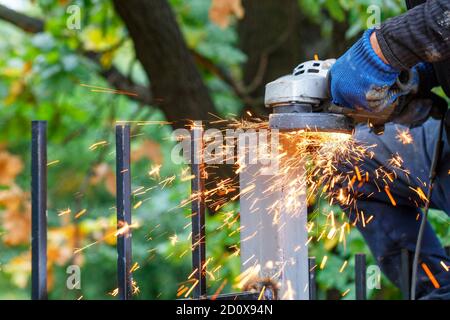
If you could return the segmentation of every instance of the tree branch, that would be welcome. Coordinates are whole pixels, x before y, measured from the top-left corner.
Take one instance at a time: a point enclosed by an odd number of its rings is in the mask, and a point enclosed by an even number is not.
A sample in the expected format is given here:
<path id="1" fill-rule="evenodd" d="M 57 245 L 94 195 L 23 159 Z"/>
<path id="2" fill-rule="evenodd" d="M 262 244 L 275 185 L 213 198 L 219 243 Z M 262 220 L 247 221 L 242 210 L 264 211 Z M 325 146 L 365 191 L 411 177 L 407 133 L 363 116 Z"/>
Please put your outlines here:
<path id="1" fill-rule="evenodd" d="M 191 53 L 194 57 L 197 64 L 203 67 L 210 72 L 215 75 L 231 87 L 235 94 L 246 104 L 252 107 L 254 107 L 261 102 L 253 98 L 248 94 L 248 90 L 240 81 L 236 80 L 223 68 L 214 63 L 212 60 L 191 49 Z"/>
<path id="2" fill-rule="evenodd" d="M 153 103 L 153 101 L 150 90 L 148 87 L 134 83 L 131 79 L 122 74 L 118 69 L 113 66 L 106 69 L 102 67 L 99 74 L 105 78 L 108 83 L 118 90 L 135 93 L 137 94 L 129 97 L 132 99 L 144 104 L 149 105 Z M 31 17 L 8 8 L 0 4 L 0 19 L 8 22 L 26 32 L 34 34 L 39 33 L 44 31 L 45 22 L 37 18 Z M 101 66 L 100 59 L 101 54 L 91 51 L 81 51 L 82 55 L 100 66 Z"/>
<path id="3" fill-rule="evenodd" d="M 198 69 L 194 59 L 188 48 L 175 15 L 168 0 L 154 0 L 150 1 L 134 0 L 123 1 L 115 0 L 113 2 L 116 13 L 123 21 L 133 42 L 136 55 L 151 82 L 151 87 L 156 103 L 164 113 L 169 122 L 181 121 L 185 122 L 191 119 L 202 120 L 212 119 L 211 114 L 217 113 L 212 97 Z"/>
<path id="4" fill-rule="evenodd" d="M 149 105 L 154 103 L 150 88 L 145 86 L 134 83 L 131 79 L 123 74 L 116 68 L 116 67 L 112 66 L 106 69 L 102 68 L 99 72 L 99 74 L 104 77 L 107 82 L 115 88 L 121 91 L 128 92 L 137 94 L 136 96 L 132 95 L 129 98 L 145 104 Z M 100 57 L 101 59 L 101 54 L 91 51 L 85 51 L 81 53 L 87 58 L 92 61 L 101 66 Z"/>
<path id="5" fill-rule="evenodd" d="M 28 16 L 10 9 L 7 7 L 0 4 L 0 19 L 8 22 L 14 25 L 27 32 L 32 33 L 38 33 L 44 31 L 44 27 L 45 23 L 42 20 Z"/>

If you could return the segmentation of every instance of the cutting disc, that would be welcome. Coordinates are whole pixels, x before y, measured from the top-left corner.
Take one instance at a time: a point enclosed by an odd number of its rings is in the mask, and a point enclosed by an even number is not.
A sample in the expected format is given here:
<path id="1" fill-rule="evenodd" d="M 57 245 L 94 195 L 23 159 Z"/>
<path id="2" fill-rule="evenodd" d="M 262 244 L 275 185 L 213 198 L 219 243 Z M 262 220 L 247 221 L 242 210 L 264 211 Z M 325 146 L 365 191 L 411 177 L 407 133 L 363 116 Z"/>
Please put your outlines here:
<path id="1" fill-rule="evenodd" d="M 313 113 L 309 112 L 307 113 L 279 113 L 271 114 L 269 118 L 269 127 L 272 129 L 277 129 L 282 131 L 301 130 L 305 130 L 315 132 L 335 132 L 351 134 L 354 128 L 352 121 L 347 116 L 338 114 L 328 113 Z"/>

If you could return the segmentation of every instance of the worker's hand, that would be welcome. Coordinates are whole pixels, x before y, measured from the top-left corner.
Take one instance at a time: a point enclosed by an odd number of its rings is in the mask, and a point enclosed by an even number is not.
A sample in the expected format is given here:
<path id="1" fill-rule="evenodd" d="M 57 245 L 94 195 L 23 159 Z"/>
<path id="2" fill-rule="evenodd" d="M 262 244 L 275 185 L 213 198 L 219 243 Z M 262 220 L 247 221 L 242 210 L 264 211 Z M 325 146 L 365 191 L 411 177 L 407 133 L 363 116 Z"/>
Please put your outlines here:
<path id="1" fill-rule="evenodd" d="M 440 85 L 438 81 L 432 65 L 431 63 L 423 62 L 422 62 L 413 67 L 416 69 L 419 75 L 420 80 L 419 91 L 422 94 L 428 95 L 431 89 Z"/>
<path id="2" fill-rule="evenodd" d="M 410 74 L 411 80 L 406 87 L 399 85 L 397 80 L 401 72 L 383 61 L 373 48 L 370 39 L 374 29 L 370 29 L 365 32 L 361 39 L 356 42 L 345 54 L 336 61 L 331 70 L 331 94 L 333 102 L 340 106 L 355 109 L 362 109 L 373 112 L 381 112 L 386 108 L 397 102 L 398 98 L 409 93 L 419 81 L 417 70 L 414 67 Z"/>

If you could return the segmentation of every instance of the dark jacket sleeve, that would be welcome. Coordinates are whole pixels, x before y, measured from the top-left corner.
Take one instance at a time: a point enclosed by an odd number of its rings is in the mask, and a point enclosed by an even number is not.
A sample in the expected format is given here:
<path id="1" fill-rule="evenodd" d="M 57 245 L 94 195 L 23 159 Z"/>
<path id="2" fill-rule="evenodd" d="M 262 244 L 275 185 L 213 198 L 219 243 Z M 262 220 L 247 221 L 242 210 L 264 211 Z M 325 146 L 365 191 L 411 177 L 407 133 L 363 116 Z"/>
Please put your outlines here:
<path id="1" fill-rule="evenodd" d="M 381 24 L 380 29 L 376 31 L 377 37 L 381 50 L 389 63 L 393 66 L 400 69 L 408 69 L 420 62 L 439 62 L 450 59 L 450 0 L 428 0 L 426 3 L 419 5 L 399 16 L 392 18 Z"/>

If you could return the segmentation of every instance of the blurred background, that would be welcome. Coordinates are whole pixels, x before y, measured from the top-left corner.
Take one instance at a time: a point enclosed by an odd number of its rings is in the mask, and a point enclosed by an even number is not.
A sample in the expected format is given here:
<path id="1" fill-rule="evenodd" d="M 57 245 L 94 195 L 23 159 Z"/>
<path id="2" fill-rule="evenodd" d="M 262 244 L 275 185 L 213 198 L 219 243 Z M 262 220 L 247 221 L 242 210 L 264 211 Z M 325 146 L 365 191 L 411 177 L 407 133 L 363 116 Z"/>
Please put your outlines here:
<path id="1" fill-rule="evenodd" d="M 113 1 L 92 0 L 0 0 L 0 299 L 28 299 L 30 295 L 30 119 L 48 120 L 49 220 L 49 299 L 114 299 L 112 293 L 116 287 L 116 238 L 110 235 L 115 231 L 115 188 L 114 127 L 116 120 L 133 121 L 132 158 L 133 207 L 133 218 L 139 225 L 133 232 L 133 259 L 137 264 L 134 276 L 139 290 L 134 299 L 173 299 L 177 297 L 177 289 L 191 273 L 189 227 L 189 208 L 179 204 L 189 197 L 190 182 L 183 178 L 186 168 L 171 161 L 172 142 L 170 136 L 173 129 L 183 127 L 188 119 L 207 120 L 230 116 L 241 118 L 249 113 L 263 118 L 267 113 L 262 102 L 265 83 L 291 71 L 294 66 L 317 55 L 322 59 L 340 56 L 364 30 L 373 13 L 368 6 L 379 6 L 382 21 L 405 10 L 402 0 L 120 0 Z M 327 263 L 318 273 L 320 299 L 354 299 L 353 256 L 356 252 L 369 253 L 358 231 L 352 230 L 344 246 L 336 240 L 311 241 L 311 252 L 320 263 L 326 255 Z M 228 279 L 222 293 L 236 291 L 234 280 L 240 273 L 238 224 L 222 225 L 229 212 L 239 213 L 238 202 L 207 216 L 207 254 L 212 260 L 208 291 L 212 294 Z M 450 244 L 450 230 L 444 214 L 433 210 L 431 220 L 444 244 Z M 340 208 L 329 208 L 325 201 L 316 198 L 310 205 L 314 210 L 311 219 L 324 224 L 331 209 L 340 216 Z M 400 292 L 383 277 L 381 287 L 369 293 L 374 300 L 400 298 Z M 75 264 L 81 267 L 81 289 L 68 290 L 66 267 Z M 349 266 L 340 273 L 340 268 L 347 259 Z M 369 264 L 374 264 L 373 258 L 369 255 Z"/>

